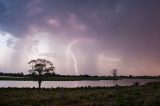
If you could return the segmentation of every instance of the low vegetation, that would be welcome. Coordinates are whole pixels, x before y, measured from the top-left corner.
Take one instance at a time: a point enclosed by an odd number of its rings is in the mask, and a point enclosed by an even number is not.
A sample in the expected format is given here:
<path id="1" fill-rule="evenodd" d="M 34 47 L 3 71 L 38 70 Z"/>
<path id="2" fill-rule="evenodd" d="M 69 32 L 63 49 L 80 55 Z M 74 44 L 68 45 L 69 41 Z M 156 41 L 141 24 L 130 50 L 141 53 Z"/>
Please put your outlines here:
<path id="1" fill-rule="evenodd" d="M 83 76 L 85 77 L 73 76 L 55 76 L 51 77 L 42 77 L 42 80 L 45 81 L 74 81 L 89 80 L 114 80 L 114 78 L 112 77 L 93 77 L 95 76 L 89 77 L 87 77 Z M 33 77 L 0 77 L 0 80 L 12 80 L 17 81 L 15 80 L 20 81 L 36 81 L 39 79 L 37 77 L 39 76 L 35 76 Z"/>
<path id="2" fill-rule="evenodd" d="M 115 80 L 115 79 L 114 77 L 106 76 L 59 76 L 45 77 L 46 76 L 42 77 L 42 80 L 45 81 L 75 81 L 90 80 Z M 0 80 L 5 80 L 20 81 L 36 81 L 39 79 L 35 77 L 37 76 L 32 77 L 32 76 L 16 77 L 8 76 L 4 76 L 6 77 L 0 77 Z M 125 79 L 160 79 L 160 77 L 142 77 L 144 76 L 136 77 L 130 77 L 124 76 L 120 76 L 116 78 L 116 80 Z"/>
<path id="3" fill-rule="evenodd" d="M 157 83 L 152 83 L 141 86 L 137 85 L 132 86 L 128 87 L 117 87 L 119 86 L 109 88 L 105 87 L 99 87 L 93 88 L 89 87 L 81 88 L 57 88 L 49 89 L 41 88 L 43 89 L 33 88 L 1 88 L 0 91 L 0 106 L 28 106 L 159 106 L 160 104 L 160 82 L 155 82 Z"/>

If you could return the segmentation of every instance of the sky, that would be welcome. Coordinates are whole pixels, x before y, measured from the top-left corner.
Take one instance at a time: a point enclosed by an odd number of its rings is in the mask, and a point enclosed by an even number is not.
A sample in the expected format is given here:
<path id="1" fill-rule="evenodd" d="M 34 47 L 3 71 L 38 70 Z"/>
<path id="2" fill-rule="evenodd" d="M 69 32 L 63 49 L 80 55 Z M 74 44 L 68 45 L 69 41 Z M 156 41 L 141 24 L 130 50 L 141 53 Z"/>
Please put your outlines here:
<path id="1" fill-rule="evenodd" d="M 55 73 L 60 74 L 69 75 L 67 74 L 74 75 L 86 74 L 93 75 L 111 75 L 111 69 L 118 69 L 118 75 L 160 75 L 160 9 L 160 0 L 0 0 L 0 72 L 21 72 L 28 73 L 30 67 L 27 63 L 32 59 L 40 58 L 50 60 L 56 68 Z"/>

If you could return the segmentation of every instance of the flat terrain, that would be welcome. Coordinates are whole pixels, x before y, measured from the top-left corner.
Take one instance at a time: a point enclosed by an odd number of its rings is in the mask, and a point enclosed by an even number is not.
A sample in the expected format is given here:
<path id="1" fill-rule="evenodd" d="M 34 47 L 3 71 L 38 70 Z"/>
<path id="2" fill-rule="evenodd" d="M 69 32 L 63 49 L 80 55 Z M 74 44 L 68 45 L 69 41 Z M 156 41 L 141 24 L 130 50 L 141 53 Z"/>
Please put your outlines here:
<path id="1" fill-rule="evenodd" d="M 160 106 L 160 82 L 155 82 L 157 83 L 152 83 L 141 86 L 122 87 L 102 88 L 101 87 L 93 88 L 87 87 L 89 88 L 66 88 L 46 89 L 26 88 L 0 88 L 0 106 Z"/>

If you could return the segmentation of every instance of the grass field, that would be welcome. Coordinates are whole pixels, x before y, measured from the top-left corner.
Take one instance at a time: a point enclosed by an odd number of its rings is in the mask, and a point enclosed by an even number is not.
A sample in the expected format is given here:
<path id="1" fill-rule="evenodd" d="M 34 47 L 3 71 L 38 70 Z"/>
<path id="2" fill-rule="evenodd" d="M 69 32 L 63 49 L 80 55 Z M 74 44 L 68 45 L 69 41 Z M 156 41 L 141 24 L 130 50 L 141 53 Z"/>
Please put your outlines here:
<path id="1" fill-rule="evenodd" d="M 95 88 L 86 87 L 88 88 L 62 88 L 50 89 L 22 88 L 1 88 L 0 91 L 0 106 L 160 106 L 160 82 L 156 82 L 158 83 L 152 83 L 142 86 L 121 87 L 103 88 L 99 87 Z"/>

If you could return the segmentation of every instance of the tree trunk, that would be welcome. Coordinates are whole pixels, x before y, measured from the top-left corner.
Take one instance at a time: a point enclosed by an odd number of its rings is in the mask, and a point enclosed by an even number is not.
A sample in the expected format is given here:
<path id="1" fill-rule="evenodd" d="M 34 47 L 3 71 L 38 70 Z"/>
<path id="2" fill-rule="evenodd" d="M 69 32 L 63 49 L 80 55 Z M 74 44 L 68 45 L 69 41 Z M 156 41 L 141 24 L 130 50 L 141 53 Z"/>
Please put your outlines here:
<path id="1" fill-rule="evenodd" d="M 43 81 L 39 80 L 38 79 L 39 90 L 41 87 L 41 82 Z"/>
<path id="2" fill-rule="evenodd" d="M 41 88 L 42 78 L 41 72 L 39 70 L 38 82 L 39 88 Z"/>

